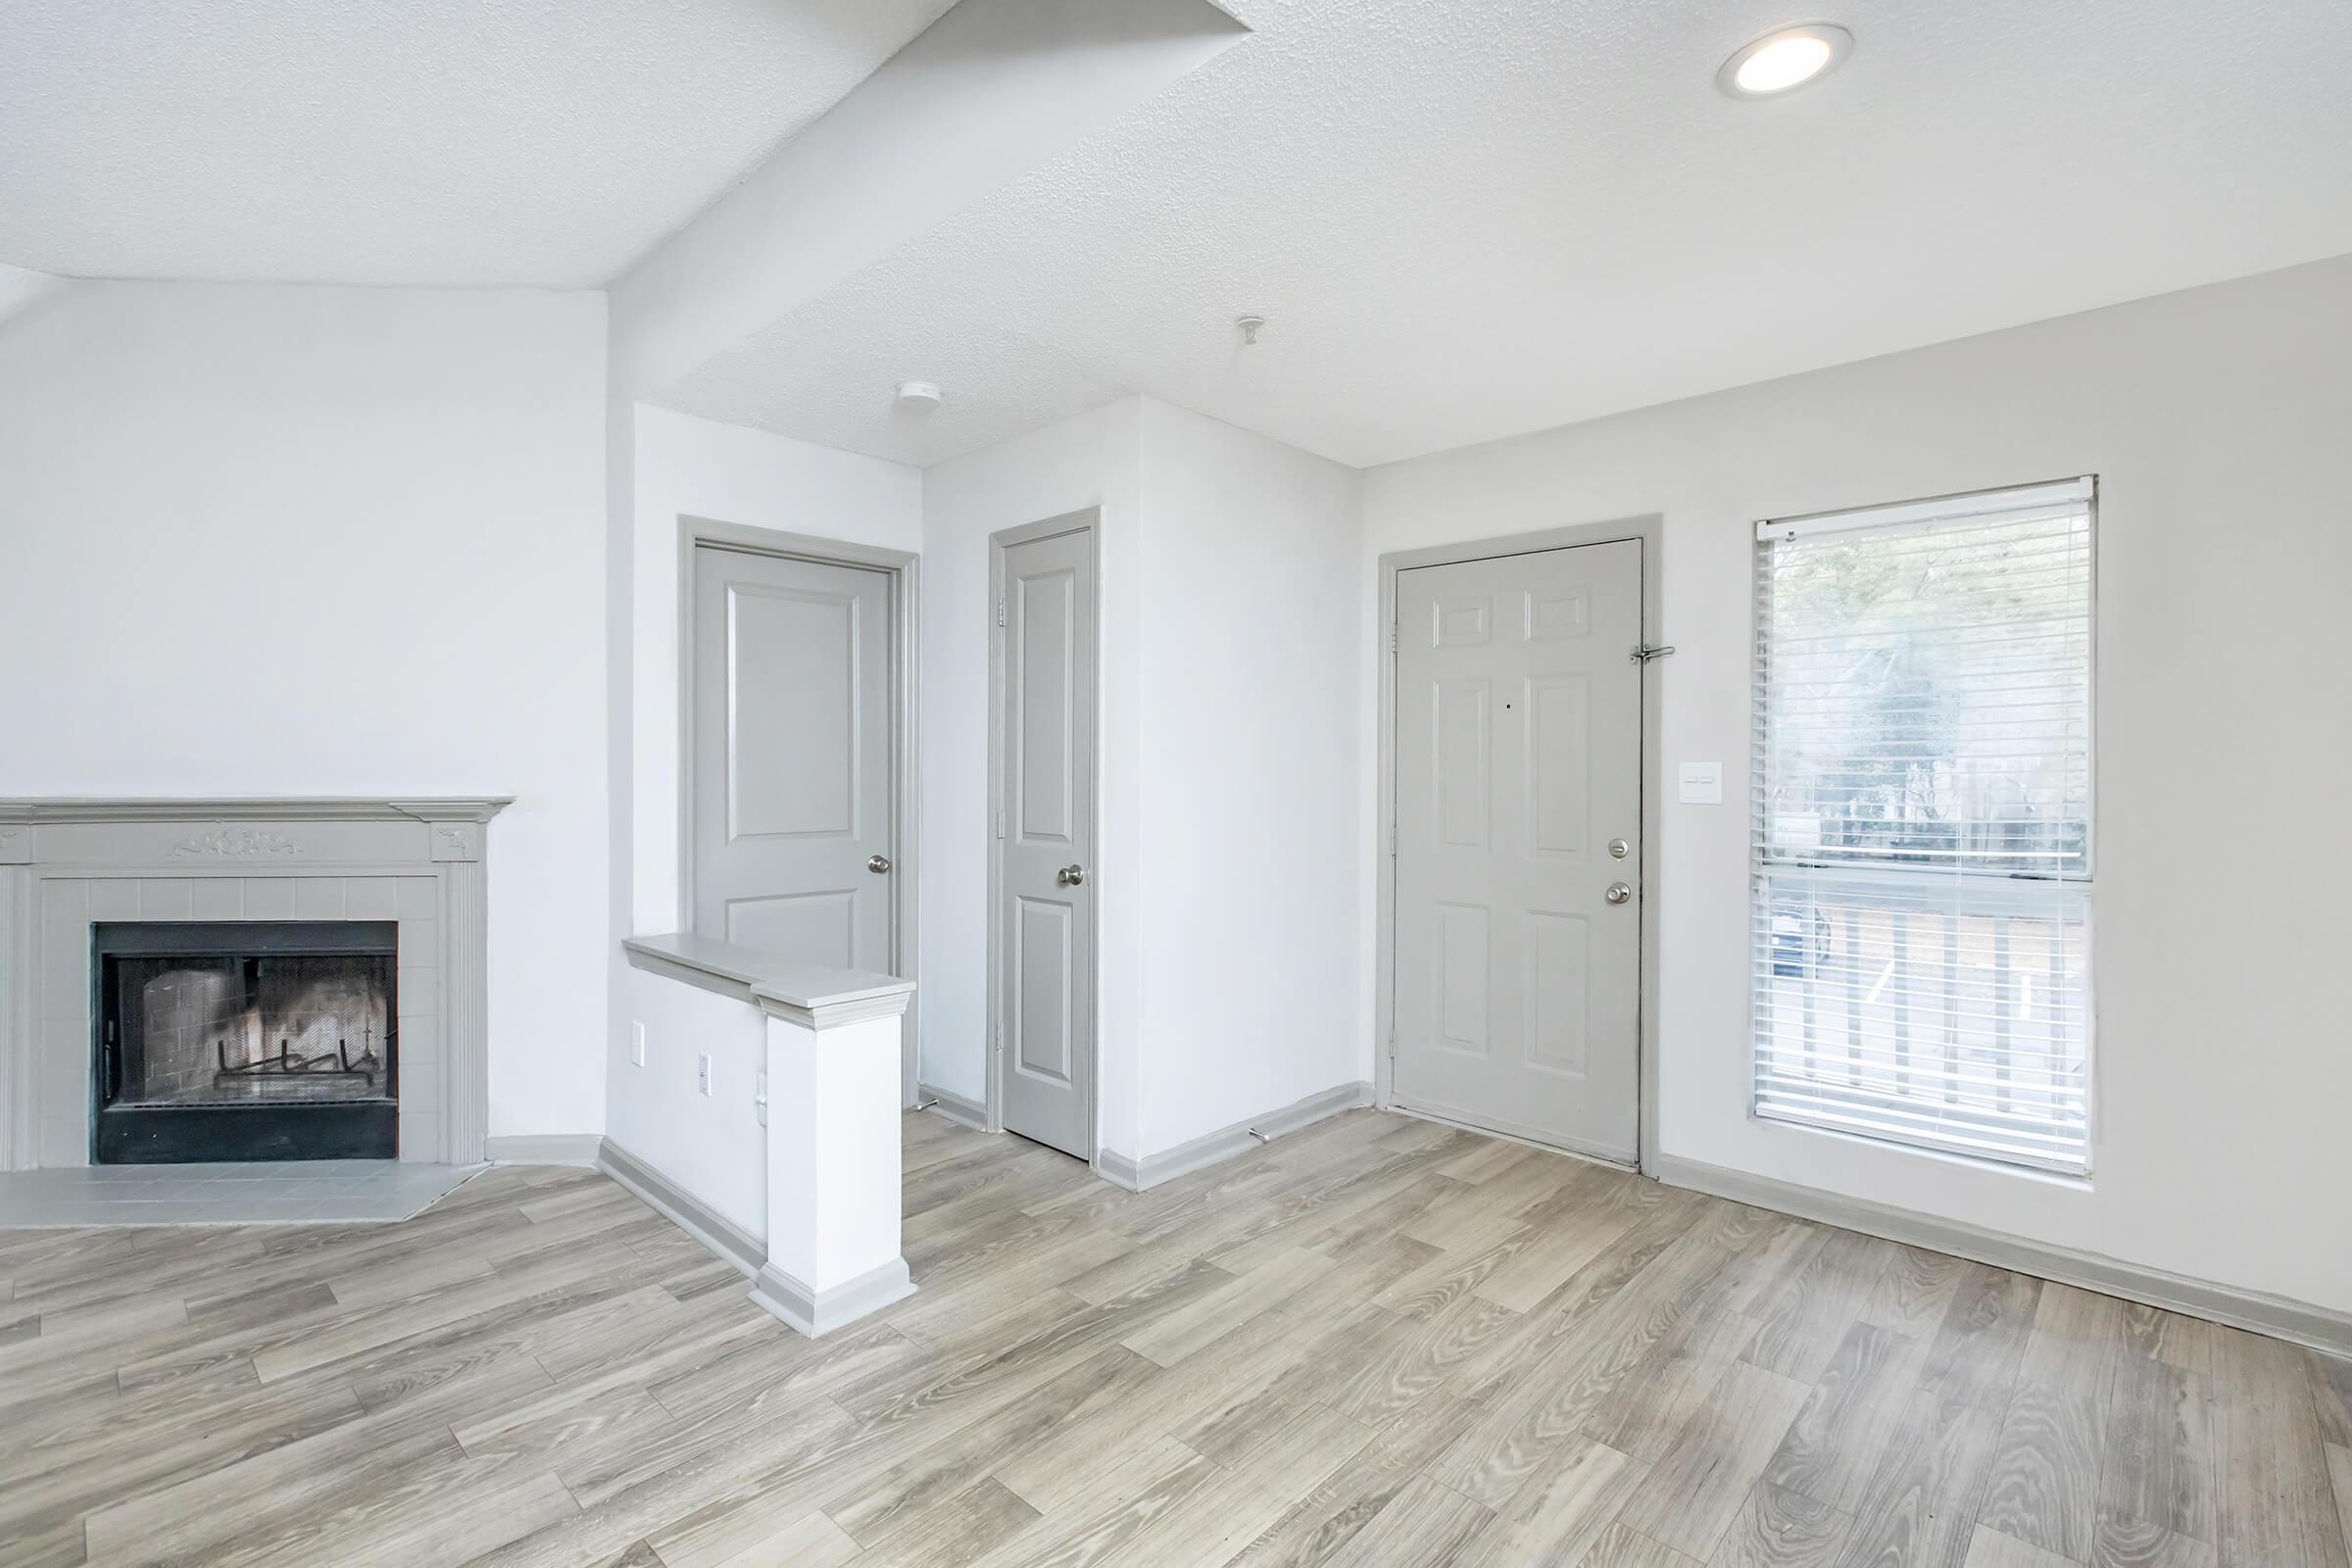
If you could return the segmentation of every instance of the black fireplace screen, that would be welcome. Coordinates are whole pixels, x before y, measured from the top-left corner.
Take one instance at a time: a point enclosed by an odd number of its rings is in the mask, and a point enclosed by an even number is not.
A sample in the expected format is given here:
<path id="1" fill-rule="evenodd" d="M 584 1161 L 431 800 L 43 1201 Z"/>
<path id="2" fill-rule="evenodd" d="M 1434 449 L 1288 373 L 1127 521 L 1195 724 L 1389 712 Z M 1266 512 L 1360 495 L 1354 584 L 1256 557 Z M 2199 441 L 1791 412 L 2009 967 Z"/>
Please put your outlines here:
<path id="1" fill-rule="evenodd" d="M 96 926 L 100 1001 L 94 1054 L 96 1102 L 94 1152 L 102 1162 L 394 1156 L 397 1143 L 396 926 L 395 922 L 146 923 Z"/>

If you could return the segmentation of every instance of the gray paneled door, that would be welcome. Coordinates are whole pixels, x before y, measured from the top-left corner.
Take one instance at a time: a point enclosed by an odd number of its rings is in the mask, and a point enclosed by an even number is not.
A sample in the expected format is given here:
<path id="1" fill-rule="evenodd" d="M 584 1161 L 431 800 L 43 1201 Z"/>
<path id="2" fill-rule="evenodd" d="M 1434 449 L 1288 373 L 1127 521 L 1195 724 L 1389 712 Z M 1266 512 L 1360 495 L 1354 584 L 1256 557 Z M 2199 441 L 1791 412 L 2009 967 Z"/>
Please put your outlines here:
<path id="1" fill-rule="evenodd" d="M 998 616 L 1001 626 L 997 743 L 1000 859 L 995 946 L 1003 1123 L 1005 1129 L 1090 1160 L 1094 1152 L 1094 849 L 1097 656 L 1093 531 L 1083 527 L 1004 544 L 1000 560 Z"/>
<path id="2" fill-rule="evenodd" d="M 1640 1092 L 1641 768 L 1641 544 L 1628 540 L 1411 569 L 1397 573 L 1394 1102 L 1398 1105 L 1621 1161 L 1637 1158 Z"/>
<path id="3" fill-rule="evenodd" d="M 893 965 L 893 813 L 891 808 L 890 580 L 886 572 L 701 546 L 695 550 L 693 920 L 698 934 L 824 964 L 888 972 Z"/>

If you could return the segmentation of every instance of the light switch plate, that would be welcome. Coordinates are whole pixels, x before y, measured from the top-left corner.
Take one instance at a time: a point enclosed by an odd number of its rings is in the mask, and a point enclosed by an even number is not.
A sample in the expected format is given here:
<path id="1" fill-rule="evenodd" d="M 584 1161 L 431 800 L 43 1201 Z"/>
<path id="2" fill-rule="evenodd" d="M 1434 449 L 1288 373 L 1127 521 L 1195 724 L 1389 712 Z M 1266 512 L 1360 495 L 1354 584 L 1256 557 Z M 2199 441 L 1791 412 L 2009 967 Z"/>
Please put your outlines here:
<path id="1" fill-rule="evenodd" d="M 645 1024 L 641 1021 L 633 1020 L 630 1053 L 632 1062 L 635 1066 L 642 1067 L 647 1063 L 647 1038 Z"/>
<path id="2" fill-rule="evenodd" d="M 708 1097 L 711 1094 L 712 1058 L 709 1054 L 698 1054 L 698 1092 L 703 1096 Z"/>
<path id="3" fill-rule="evenodd" d="M 1680 766 L 1680 803 L 1718 805 L 1723 803 L 1723 767 L 1720 761 L 1685 761 Z"/>

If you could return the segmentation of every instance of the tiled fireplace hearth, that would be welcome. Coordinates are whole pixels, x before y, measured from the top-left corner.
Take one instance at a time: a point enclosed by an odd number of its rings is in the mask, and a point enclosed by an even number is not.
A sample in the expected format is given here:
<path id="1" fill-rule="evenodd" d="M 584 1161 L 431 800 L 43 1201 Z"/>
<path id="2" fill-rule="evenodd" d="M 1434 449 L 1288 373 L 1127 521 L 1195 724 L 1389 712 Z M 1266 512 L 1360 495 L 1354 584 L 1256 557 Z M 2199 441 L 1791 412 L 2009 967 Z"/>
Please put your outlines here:
<path id="1" fill-rule="evenodd" d="M 123 1055 L 108 1039 L 110 971 L 142 950 L 216 954 L 128 971 L 154 997 L 155 1040 L 143 1040 L 138 1067 L 156 1078 L 140 1090 L 153 1104 L 200 1102 L 199 1117 L 262 1101 L 365 1100 L 395 1124 L 401 1161 L 469 1165 L 482 1159 L 486 1115 L 486 830 L 503 798 L 281 800 L 0 800 L 0 1171 L 89 1166 L 97 1156 L 100 1107 L 122 1100 Z M 340 979 L 323 954 L 383 952 L 393 984 L 360 987 L 366 963 L 346 957 Z M 227 1151 L 169 1157 L 254 1157 Z M 396 1042 L 397 1075 L 383 1069 Z M 104 1157 L 125 1158 L 116 1138 Z"/>

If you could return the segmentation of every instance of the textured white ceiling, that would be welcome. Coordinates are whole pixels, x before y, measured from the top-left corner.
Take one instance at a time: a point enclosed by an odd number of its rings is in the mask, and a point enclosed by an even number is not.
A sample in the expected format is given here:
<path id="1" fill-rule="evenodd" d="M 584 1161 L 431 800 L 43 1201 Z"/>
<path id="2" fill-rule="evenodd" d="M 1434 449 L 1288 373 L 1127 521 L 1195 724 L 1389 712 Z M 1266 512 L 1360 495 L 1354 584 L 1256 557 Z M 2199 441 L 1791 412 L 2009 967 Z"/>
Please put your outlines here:
<path id="1" fill-rule="evenodd" d="M 688 220 L 944 12 L 951 0 L 10 0 L 0 11 L 0 262 L 67 275 L 472 285 L 601 286 Z"/>
<path id="2" fill-rule="evenodd" d="M 1740 42 L 1789 18 L 1783 0 L 1234 0 L 1255 34 L 1081 147 L 959 215 L 664 392 L 670 408 L 927 465 L 1127 393 L 1145 391 L 1352 464 L 1372 464 L 2352 250 L 2352 4 L 2339 0 L 1829 0 L 1813 9 L 1854 30 L 1856 51 L 1834 76 L 1778 101 L 1735 103 L 1712 86 L 1715 68 Z M 949 402 L 927 417 L 893 414 L 891 387 L 909 376 L 942 381 Z M 1243 350 L 1228 323 L 1245 309 L 1272 318 L 1257 348 Z"/>

